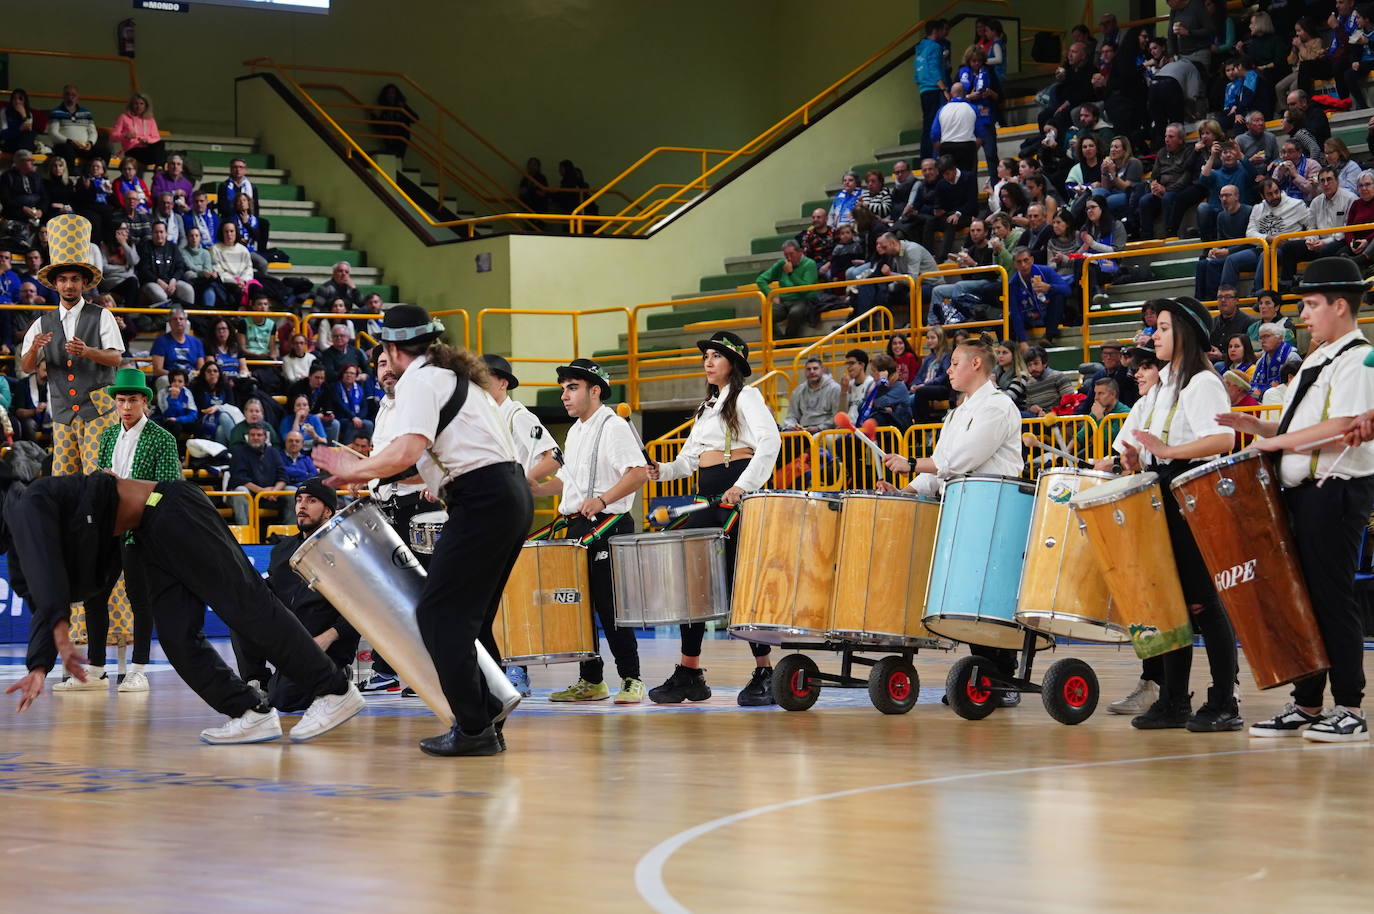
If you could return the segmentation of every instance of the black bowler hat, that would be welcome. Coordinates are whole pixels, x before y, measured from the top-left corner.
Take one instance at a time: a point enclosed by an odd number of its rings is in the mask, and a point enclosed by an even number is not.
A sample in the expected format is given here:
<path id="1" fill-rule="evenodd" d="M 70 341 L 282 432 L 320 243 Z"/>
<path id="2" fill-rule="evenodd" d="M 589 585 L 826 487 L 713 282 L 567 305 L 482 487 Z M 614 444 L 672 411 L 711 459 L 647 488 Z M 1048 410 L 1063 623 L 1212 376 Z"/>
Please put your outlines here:
<path id="1" fill-rule="evenodd" d="M 1206 306 L 1196 299 L 1188 296 L 1182 296 L 1175 298 L 1167 298 L 1155 300 L 1160 312 L 1169 312 L 1177 318 L 1180 325 L 1189 328 L 1196 336 L 1205 352 L 1209 348 L 1211 335 L 1214 325 L 1212 317 Z"/>
<path id="2" fill-rule="evenodd" d="M 430 342 L 442 336 L 444 329 L 442 324 L 432 319 L 424 308 L 408 303 L 394 306 L 385 312 L 382 329 L 379 334 L 380 341 L 393 343 L 412 342 Z"/>
<path id="3" fill-rule="evenodd" d="M 557 367 L 557 377 L 560 382 L 572 378 L 586 381 L 600 387 L 603 402 L 609 399 L 611 394 L 611 385 L 608 373 L 593 360 L 579 358 L 574 360 L 569 365 Z"/>
<path id="4" fill-rule="evenodd" d="M 1137 359 L 1149 359 L 1156 362 L 1158 359 L 1153 338 L 1150 338 L 1137 345 L 1133 345 L 1126 349 L 1125 353 L 1128 358 Z"/>
<path id="5" fill-rule="evenodd" d="M 512 367 L 507 359 L 497 354 L 483 354 L 482 357 L 491 373 L 506 380 L 508 390 L 513 390 L 519 387 L 518 379 L 513 373 Z"/>
<path id="6" fill-rule="evenodd" d="M 319 476 L 306 478 L 297 488 L 297 494 L 305 494 L 315 498 L 320 501 L 332 512 L 337 511 L 338 503 L 336 490 L 326 484 L 324 478 Z"/>
<path id="7" fill-rule="evenodd" d="M 709 348 L 719 352 L 732 362 L 739 370 L 743 377 L 748 377 L 751 373 L 748 344 L 735 333 L 728 331 L 718 331 L 707 340 L 700 340 L 695 343 L 704 354 Z"/>
<path id="8" fill-rule="evenodd" d="M 1315 292 L 1346 292 L 1360 294 L 1368 291 L 1369 283 L 1364 277 L 1358 265 L 1352 259 L 1344 257 L 1323 257 L 1313 261 L 1308 265 L 1296 290 L 1300 293 Z"/>

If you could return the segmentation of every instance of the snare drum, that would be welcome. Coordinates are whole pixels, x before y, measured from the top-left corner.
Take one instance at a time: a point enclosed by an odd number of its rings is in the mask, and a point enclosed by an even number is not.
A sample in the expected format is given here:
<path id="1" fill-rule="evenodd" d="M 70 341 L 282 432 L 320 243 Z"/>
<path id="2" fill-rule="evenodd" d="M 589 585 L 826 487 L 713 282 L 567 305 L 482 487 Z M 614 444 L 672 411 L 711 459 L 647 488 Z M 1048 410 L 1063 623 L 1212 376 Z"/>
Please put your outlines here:
<path id="1" fill-rule="evenodd" d="M 1034 503 L 1034 484 L 1021 479 L 996 476 L 964 476 L 947 482 L 939 518 L 923 623 L 936 634 L 962 642 L 993 648 L 1022 649 L 1025 629 L 1015 621 L 1016 598 Z M 1043 634 L 1036 636 L 1036 649 L 1049 646 L 1053 639 Z"/>
<path id="2" fill-rule="evenodd" d="M 1227 614 L 1235 628 L 1258 688 L 1269 689 L 1330 668 L 1298 561 L 1287 516 L 1274 476 L 1260 453 L 1251 451 L 1216 459 L 1177 477 L 1171 485 Z"/>
<path id="3" fill-rule="evenodd" d="M 507 583 L 492 628 L 507 665 L 588 660 L 597 656 L 597 646 L 592 621 L 587 548 L 574 540 L 525 542 Z"/>
<path id="4" fill-rule="evenodd" d="M 1111 474 L 1062 468 L 1044 471 L 1037 480 L 1035 507 L 1017 601 L 1016 620 L 1025 626 L 1050 635 L 1089 641 L 1116 643 L 1130 640 L 1126 629 L 1113 616 L 1113 605 L 1104 576 L 1097 569 L 1095 556 L 1068 502 L 1074 495 L 1114 478 Z"/>
<path id="5" fill-rule="evenodd" d="M 841 640 L 888 646 L 945 646 L 921 622 L 939 518 L 939 500 L 899 493 L 847 492 L 842 495 L 839 542 L 830 608 L 830 636 Z"/>
<path id="6" fill-rule="evenodd" d="M 446 511 L 439 510 L 414 515 L 410 521 L 409 536 L 411 549 L 418 554 L 430 555 L 434 553 L 437 542 L 444 526 L 449 519 Z"/>
<path id="7" fill-rule="evenodd" d="M 646 627 L 704 622 L 729 617 L 729 596 L 725 554 L 726 534 L 719 528 L 698 528 L 617 536 L 609 538 L 616 627 Z"/>
<path id="8" fill-rule="evenodd" d="M 829 628 L 829 612 L 839 537 L 841 500 L 836 497 L 797 492 L 763 492 L 748 494 L 741 500 L 738 544 L 729 630 L 733 636 L 758 643 L 779 644 L 798 636 L 822 639 Z"/>
<path id="9" fill-rule="evenodd" d="M 1104 482 L 1070 498 L 1070 505 L 1083 525 L 1099 570 L 1113 598 L 1118 622 L 1126 627 L 1137 656 L 1144 659 L 1192 645 L 1192 631 L 1172 549 L 1157 473 L 1145 472 Z"/>

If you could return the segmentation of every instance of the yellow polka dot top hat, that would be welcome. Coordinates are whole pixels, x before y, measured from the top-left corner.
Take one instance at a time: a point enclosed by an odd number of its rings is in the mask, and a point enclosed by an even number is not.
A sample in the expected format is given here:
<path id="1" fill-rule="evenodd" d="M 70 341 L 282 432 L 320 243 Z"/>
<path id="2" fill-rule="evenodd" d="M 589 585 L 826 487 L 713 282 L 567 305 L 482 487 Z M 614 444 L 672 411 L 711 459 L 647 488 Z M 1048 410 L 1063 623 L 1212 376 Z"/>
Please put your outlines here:
<path id="1" fill-rule="evenodd" d="M 37 271 L 37 279 L 50 289 L 55 289 L 53 278 L 55 273 L 78 267 L 88 275 L 82 291 L 89 291 L 97 287 L 102 278 L 101 270 L 90 260 L 91 242 L 91 223 L 84 217 L 74 214 L 60 214 L 47 222 L 50 262 Z"/>

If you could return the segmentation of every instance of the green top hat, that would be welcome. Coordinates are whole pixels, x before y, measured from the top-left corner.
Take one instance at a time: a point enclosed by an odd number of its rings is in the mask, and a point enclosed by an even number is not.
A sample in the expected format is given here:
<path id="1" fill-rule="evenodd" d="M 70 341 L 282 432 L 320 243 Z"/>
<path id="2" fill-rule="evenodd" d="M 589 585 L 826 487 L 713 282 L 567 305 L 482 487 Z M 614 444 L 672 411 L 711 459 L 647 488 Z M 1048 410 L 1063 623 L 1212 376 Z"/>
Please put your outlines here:
<path id="1" fill-rule="evenodd" d="M 153 391 L 147 386 L 146 377 L 143 371 L 137 368 L 123 368 L 118 370 L 112 384 L 104 390 L 112 398 L 120 394 L 142 394 L 151 402 L 154 397 Z"/>

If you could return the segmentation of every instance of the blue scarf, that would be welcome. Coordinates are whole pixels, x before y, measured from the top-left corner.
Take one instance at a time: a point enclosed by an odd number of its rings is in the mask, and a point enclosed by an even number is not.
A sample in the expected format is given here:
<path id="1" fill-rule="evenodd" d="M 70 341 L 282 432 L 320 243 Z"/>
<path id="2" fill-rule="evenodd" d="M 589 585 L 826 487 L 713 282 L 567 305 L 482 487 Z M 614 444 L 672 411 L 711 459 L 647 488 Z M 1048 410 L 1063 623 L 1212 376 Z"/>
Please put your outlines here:
<path id="1" fill-rule="evenodd" d="M 1262 393 L 1281 382 L 1281 368 L 1289 359 L 1295 350 L 1291 344 L 1285 341 L 1272 353 L 1266 352 L 1259 358 L 1252 380 L 1252 388 Z"/>

